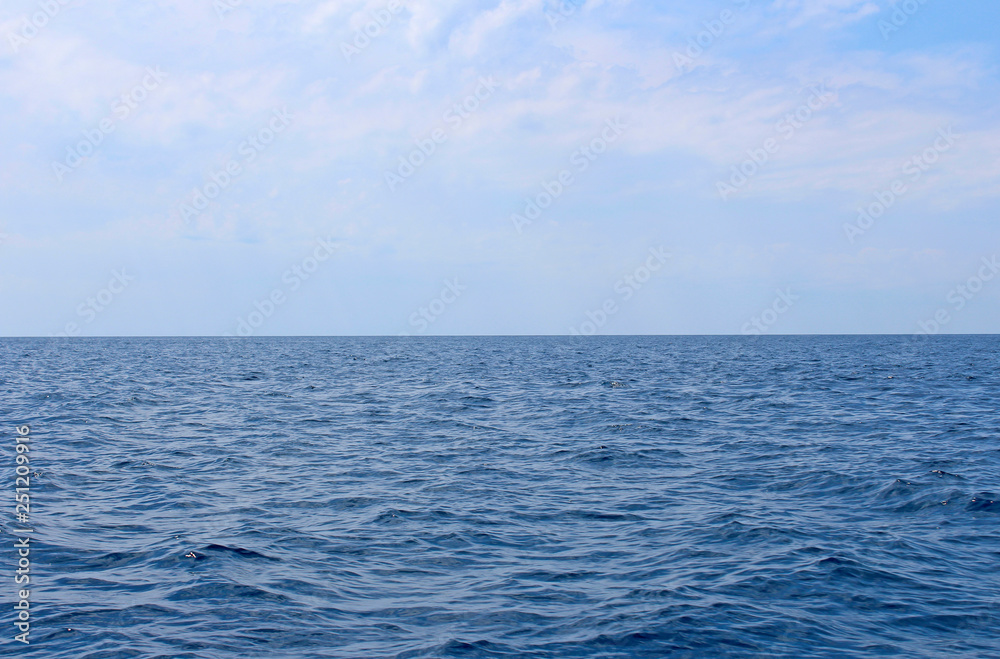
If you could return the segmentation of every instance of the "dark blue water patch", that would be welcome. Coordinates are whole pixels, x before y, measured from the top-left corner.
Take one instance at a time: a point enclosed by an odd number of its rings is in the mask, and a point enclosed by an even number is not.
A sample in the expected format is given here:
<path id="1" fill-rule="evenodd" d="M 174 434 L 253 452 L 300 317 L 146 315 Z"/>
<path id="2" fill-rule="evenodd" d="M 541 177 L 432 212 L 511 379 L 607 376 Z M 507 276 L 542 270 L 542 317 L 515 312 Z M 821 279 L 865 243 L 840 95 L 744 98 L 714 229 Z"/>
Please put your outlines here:
<path id="1" fill-rule="evenodd" d="M 0 341 L 0 383 L 9 445 L 15 423 L 32 425 L 32 645 L 5 643 L 3 652 L 57 659 L 111 657 L 1000 657 L 1000 546 L 999 337 L 938 337 L 907 349 L 907 337 L 666 337 L 487 338 L 13 339 Z M 0 522 L 13 566 L 13 518 Z"/>

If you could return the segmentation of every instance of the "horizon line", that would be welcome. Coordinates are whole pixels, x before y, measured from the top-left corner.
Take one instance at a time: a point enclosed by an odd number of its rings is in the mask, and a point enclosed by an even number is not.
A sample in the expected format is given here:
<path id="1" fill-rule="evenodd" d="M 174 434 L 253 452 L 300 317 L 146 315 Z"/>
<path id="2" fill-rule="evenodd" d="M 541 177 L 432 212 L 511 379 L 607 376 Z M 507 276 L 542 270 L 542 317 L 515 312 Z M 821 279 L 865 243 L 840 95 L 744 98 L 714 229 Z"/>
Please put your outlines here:
<path id="1" fill-rule="evenodd" d="M 527 334 L 434 334 L 412 335 L 386 334 L 307 334 L 232 336 L 222 335 L 130 335 L 61 336 L 43 335 L 0 336 L 0 340 L 7 339 L 63 339 L 67 340 L 86 339 L 132 339 L 136 338 L 149 339 L 251 339 L 274 338 L 387 338 L 410 339 L 445 338 L 553 338 L 672 337 L 716 337 L 757 339 L 772 337 L 922 337 L 989 337 L 1000 336 L 1000 332 L 996 333 L 975 333 L 945 332 L 929 334 L 923 332 L 907 333 L 859 333 L 850 333 L 744 334 L 699 333 L 681 334 Z"/>

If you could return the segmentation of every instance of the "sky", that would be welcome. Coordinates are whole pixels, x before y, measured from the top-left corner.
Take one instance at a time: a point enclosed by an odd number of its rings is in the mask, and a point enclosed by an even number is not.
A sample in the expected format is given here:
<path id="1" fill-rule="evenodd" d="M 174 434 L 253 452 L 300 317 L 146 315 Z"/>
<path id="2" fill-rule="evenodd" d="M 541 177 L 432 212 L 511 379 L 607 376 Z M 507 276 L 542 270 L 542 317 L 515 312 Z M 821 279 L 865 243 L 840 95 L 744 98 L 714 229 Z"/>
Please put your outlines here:
<path id="1" fill-rule="evenodd" d="M 284 335 L 994 333 L 1000 331 L 1000 101 L 998 34 L 1000 7 L 995 1 L 743 0 L 652 2 L 621 0 L 317 0 L 145 0 L 7 0 L 0 10 L 0 336 L 251 336 Z"/>

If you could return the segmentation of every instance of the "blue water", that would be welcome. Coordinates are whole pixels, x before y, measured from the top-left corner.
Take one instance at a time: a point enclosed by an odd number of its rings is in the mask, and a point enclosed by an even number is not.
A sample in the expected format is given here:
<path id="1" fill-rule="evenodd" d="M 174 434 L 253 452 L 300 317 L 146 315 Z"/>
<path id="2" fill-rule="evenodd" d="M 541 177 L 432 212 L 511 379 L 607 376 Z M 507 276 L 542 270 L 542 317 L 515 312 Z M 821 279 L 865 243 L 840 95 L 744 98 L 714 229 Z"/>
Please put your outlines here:
<path id="1" fill-rule="evenodd" d="M 58 659 L 113 657 L 1000 657 L 1000 337 L 940 337 L 913 344 L 903 337 L 555 337 L 540 338 L 0 339 L 4 486 L 13 491 L 13 427 L 31 424 L 33 528 L 31 646 L 15 643 L 12 610 L 0 617 L 0 654 Z M 14 601 L 13 495 L 2 517 L 2 601 Z"/>

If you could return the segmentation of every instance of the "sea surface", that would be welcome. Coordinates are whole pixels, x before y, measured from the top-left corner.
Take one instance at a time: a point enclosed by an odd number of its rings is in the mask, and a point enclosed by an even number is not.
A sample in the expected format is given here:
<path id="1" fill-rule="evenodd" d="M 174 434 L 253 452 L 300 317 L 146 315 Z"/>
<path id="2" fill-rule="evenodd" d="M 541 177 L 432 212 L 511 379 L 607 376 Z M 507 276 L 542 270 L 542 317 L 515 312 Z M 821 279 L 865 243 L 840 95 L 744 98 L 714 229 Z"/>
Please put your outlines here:
<path id="1" fill-rule="evenodd" d="M 82 659 L 112 658 L 779 657 L 1000 657 L 1000 337 L 822 337 L 594 337 L 138 339 L 0 339 L 0 467 L 7 504 L 0 516 L 6 549 L 0 550 L 0 656 Z M 31 645 L 14 642 L 14 427 L 31 426 Z"/>

